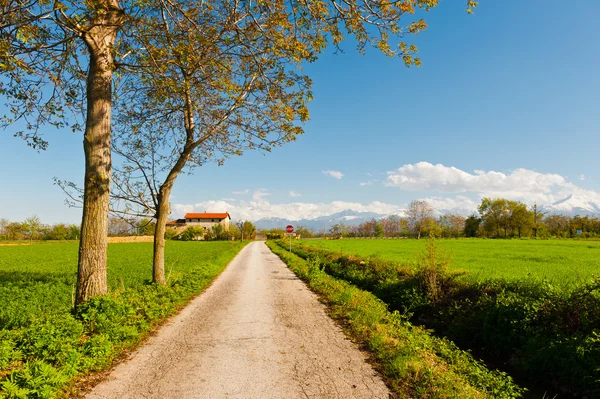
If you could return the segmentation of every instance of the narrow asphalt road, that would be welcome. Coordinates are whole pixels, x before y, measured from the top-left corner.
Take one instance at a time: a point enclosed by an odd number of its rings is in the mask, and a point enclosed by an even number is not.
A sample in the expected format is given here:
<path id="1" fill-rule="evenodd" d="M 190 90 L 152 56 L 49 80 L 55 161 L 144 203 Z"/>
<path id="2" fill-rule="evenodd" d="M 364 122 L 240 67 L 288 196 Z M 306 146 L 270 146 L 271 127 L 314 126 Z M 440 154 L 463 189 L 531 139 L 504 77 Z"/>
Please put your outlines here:
<path id="1" fill-rule="evenodd" d="M 126 361 L 115 368 L 108 377 L 87 395 L 88 399 L 109 398 L 261 398 L 389 398 L 389 391 L 376 373 L 366 361 L 364 356 L 325 313 L 324 307 L 317 298 L 269 249 L 263 242 L 254 242 L 244 248 L 208 290 L 194 300 Z"/>

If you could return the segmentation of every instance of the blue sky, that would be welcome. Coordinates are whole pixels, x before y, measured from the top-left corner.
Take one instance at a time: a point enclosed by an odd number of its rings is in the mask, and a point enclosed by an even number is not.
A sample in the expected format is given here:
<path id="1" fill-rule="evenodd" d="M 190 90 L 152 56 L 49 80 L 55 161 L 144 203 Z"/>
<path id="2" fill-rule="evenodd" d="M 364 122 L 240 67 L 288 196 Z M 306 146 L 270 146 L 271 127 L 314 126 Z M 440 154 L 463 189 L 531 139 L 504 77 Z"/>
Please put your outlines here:
<path id="1" fill-rule="evenodd" d="M 412 199 L 427 198 L 439 209 L 471 210 L 485 194 L 541 203 L 555 201 L 573 192 L 600 199 L 600 162 L 597 154 L 600 147 L 600 34 L 596 18 L 600 11 L 600 1 L 584 0 L 566 3 L 558 0 L 502 1 L 483 0 L 472 17 L 463 10 L 467 1 L 444 0 L 425 16 L 430 28 L 413 39 L 418 44 L 423 67 L 406 69 L 400 60 L 387 58 L 370 49 L 364 57 L 355 53 L 352 43 L 345 43 L 345 54 L 334 54 L 332 49 L 304 70 L 313 78 L 315 99 L 310 105 L 311 118 L 299 140 L 265 154 L 250 152 L 226 162 L 224 166 L 207 165 L 177 180 L 172 200 L 175 217 L 186 211 L 229 210 L 234 218 L 258 219 L 265 216 L 313 217 L 347 208 L 387 213 L 400 211 Z M 52 177 L 82 182 L 83 175 L 82 135 L 49 130 L 46 135 L 50 142 L 48 151 L 37 153 L 7 131 L 0 132 L 0 216 L 17 221 L 36 213 L 45 223 L 79 222 L 81 211 L 64 206 L 64 195 L 52 182 Z M 323 171 L 338 171 L 344 175 L 338 179 Z"/>

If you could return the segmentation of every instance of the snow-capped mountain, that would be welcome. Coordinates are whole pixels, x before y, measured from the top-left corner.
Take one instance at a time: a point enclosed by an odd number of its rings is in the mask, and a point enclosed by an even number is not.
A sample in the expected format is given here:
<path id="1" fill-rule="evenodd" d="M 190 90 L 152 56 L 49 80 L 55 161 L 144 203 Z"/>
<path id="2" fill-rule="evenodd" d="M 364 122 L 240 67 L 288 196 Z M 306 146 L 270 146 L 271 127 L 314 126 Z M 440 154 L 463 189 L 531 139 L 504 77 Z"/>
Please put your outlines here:
<path id="1" fill-rule="evenodd" d="M 260 229 L 285 228 L 286 225 L 290 224 L 294 226 L 304 226 L 316 231 L 323 229 L 328 229 L 337 223 L 342 223 L 348 226 L 357 225 L 372 219 L 380 219 L 391 215 L 371 212 L 361 212 L 350 210 L 343 211 L 311 219 L 293 220 L 275 217 L 256 220 L 255 225 Z M 572 216 L 579 215 L 600 216 L 600 200 L 584 195 L 578 194 L 572 194 L 563 199 L 547 205 L 540 206 L 540 210 L 549 214 L 558 214 Z M 467 216 L 473 212 L 468 212 L 463 209 L 443 210 L 438 209 L 436 212 L 439 216 L 448 213 L 456 213 Z M 398 216 L 405 216 L 403 212 Z"/>
<path id="2" fill-rule="evenodd" d="M 328 229 L 335 224 L 342 223 L 346 225 L 357 225 L 373 218 L 378 219 L 388 216 L 372 212 L 359 212 L 350 210 L 346 210 L 329 215 L 318 217 L 313 219 L 291 220 L 280 218 L 264 218 L 256 221 L 255 225 L 260 229 L 285 228 L 286 225 L 291 224 L 294 226 L 303 226 L 315 230 L 319 230 L 323 228 Z"/>
<path id="3" fill-rule="evenodd" d="M 588 216 L 596 215 L 600 215 L 600 201 L 585 195 L 571 194 L 565 198 L 548 205 L 542 206 L 542 210 L 550 214 L 561 214 L 571 216 L 579 215 L 581 216 L 590 215 Z"/>

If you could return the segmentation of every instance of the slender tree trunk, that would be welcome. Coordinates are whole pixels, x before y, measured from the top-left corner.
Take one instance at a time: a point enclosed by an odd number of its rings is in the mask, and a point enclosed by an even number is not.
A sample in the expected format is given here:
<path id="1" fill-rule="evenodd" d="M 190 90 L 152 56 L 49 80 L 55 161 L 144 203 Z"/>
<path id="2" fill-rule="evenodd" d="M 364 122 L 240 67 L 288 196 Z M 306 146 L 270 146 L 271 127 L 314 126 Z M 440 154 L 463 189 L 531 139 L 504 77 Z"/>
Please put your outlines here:
<path id="1" fill-rule="evenodd" d="M 85 167 L 83 209 L 79 254 L 77 288 L 75 304 L 78 305 L 94 296 L 105 294 L 107 290 L 107 243 L 111 166 L 111 120 L 113 57 L 111 53 L 121 19 L 121 12 L 118 8 L 118 3 L 113 4 L 105 3 L 105 13 L 99 13 L 92 28 L 82 35 L 89 51 L 90 61 L 87 82 L 87 104 L 86 127 L 84 137 Z"/>
<path id="2" fill-rule="evenodd" d="M 153 282 L 157 284 L 166 285 L 164 266 L 164 251 L 165 243 L 164 234 L 166 230 L 166 224 L 170 211 L 169 200 L 172 189 L 176 179 L 185 166 L 191 155 L 197 146 L 201 144 L 202 140 L 194 141 L 195 135 L 195 124 L 193 116 L 194 114 L 189 85 L 187 83 L 187 74 L 182 71 L 184 77 L 185 89 L 185 99 L 184 122 L 186 133 L 186 142 L 175 164 L 168 174 L 159 191 L 156 217 L 157 221 L 154 239 L 153 266 Z"/>
<path id="3" fill-rule="evenodd" d="M 183 169 L 196 146 L 189 139 L 187 144 L 184 148 L 174 166 L 170 171 L 164 182 L 161 186 L 157 198 L 157 211 L 155 216 L 157 220 L 154 238 L 153 263 L 153 282 L 162 285 L 166 284 L 164 265 L 164 254 L 165 240 L 164 236 L 166 229 L 166 225 L 170 211 L 169 198 L 174 184 L 177 177 Z M 190 133 L 187 137 L 193 137 Z"/>
<path id="4" fill-rule="evenodd" d="M 153 262 L 153 282 L 164 286 L 166 283 L 164 260 L 165 237 L 166 225 L 170 211 L 169 199 L 171 192 L 171 187 L 165 187 L 163 184 L 157 197 L 156 227 L 154 237 Z"/>

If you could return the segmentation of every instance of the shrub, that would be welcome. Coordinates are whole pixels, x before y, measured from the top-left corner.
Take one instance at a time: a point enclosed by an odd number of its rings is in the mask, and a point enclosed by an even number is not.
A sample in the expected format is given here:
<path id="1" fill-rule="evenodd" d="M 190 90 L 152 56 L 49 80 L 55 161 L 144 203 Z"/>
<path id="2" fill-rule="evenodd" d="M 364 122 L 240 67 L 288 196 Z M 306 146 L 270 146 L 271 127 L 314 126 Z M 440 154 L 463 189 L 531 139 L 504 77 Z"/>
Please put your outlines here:
<path id="1" fill-rule="evenodd" d="M 194 226 L 190 226 L 185 229 L 179 236 L 180 239 L 184 241 L 196 240 L 202 237 L 204 237 L 205 233 L 205 230 L 201 227 Z"/>

